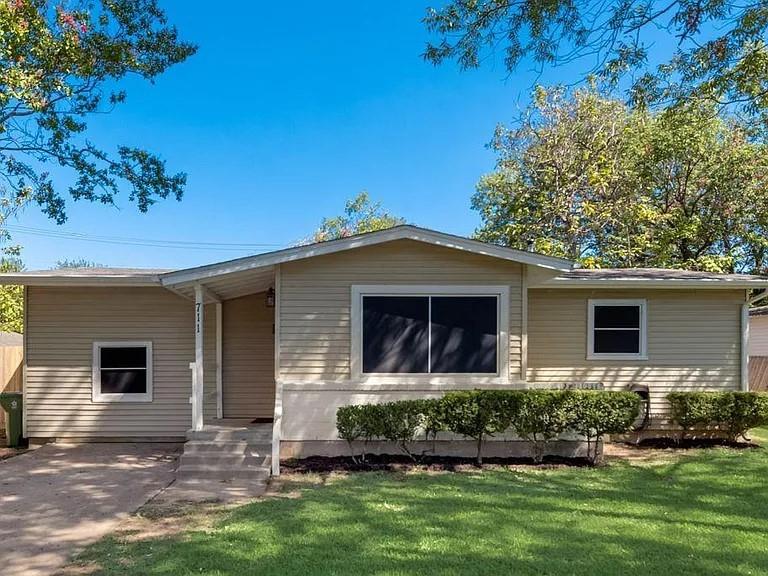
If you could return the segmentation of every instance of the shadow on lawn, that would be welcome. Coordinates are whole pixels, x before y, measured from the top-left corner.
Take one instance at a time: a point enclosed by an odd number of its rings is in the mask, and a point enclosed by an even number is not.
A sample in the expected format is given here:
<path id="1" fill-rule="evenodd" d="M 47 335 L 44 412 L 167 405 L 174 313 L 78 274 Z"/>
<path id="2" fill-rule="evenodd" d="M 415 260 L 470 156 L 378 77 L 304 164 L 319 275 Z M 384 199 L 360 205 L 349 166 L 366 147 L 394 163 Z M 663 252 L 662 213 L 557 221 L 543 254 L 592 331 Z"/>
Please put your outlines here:
<path id="1" fill-rule="evenodd" d="M 703 455 L 656 467 L 617 465 L 601 469 L 573 469 L 426 474 L 363 473 L 304 491 L 301 498 L 264 500 L 237 509 L 211 532 L 192 532 L 180 538 L 127 543 L 109 539 L 91 548 L 81 559 L 99 562 L 107 574 L 302 574 L 358 575 L 363 574 L 642 574 L 719 575 L 768 573 L 768 497 L 764 486 L 768 473 L 768 454 L 763 450 L 744 452 L 713 450 Z"/>

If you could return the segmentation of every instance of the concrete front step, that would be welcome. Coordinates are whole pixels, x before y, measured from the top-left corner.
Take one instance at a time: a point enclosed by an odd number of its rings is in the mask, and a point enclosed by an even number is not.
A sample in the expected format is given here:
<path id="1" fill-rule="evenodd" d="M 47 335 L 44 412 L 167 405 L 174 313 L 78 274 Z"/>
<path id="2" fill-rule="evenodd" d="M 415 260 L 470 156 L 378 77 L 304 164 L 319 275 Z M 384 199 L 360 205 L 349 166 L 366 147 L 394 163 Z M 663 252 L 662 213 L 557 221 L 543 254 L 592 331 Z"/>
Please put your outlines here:
<path id="1" fill-rule="evenodd" d="M 205 465 L 185 465 L 179 466 L 176 473 L 177 479 L 184 480 L 197 480 L 242 481 L 246 480 L 252 482 L 266 482 L 270 475 L 270 469 L 266 466 L 239 466 L 231 467 L 227 466 Z"/>
<path id="2" fill-rule="evenodd" d="M 187 440 L 194 441 L 198 440 L 203 441 L 245 441 L 253 444 L 266 443 L 270 443 L 272 439 L 272 435 L 271 430 L 266 430 L 246 428 L 227 428 L 223 429 L 214 429 L 210 430 L 206 429 L 198 431 L 188 430 L 186 434 Z"/>
<path id="3" fill-rule="evenodd" d="M 271 454 L 271 444 L 267 442 L 261 443 L 252 443 L 242 440 L 219 440 L 215 441 L 195 440 L 190 440 L 185 443 L 184 448 L 184 454 L 244 454 L 247 452 L 267 455 Z"/>
<path id="4" fill-rule="evenodd" d="M 189 452 L 185 449 L 179 460 L 179 466 L 217 466 L 231 468 L 247 466 L 247 467 L 258 466 L 269 467 L 271 460 L 271 455 L 247 447 L 246 450 L 241 453 L 201 452 Z"/>

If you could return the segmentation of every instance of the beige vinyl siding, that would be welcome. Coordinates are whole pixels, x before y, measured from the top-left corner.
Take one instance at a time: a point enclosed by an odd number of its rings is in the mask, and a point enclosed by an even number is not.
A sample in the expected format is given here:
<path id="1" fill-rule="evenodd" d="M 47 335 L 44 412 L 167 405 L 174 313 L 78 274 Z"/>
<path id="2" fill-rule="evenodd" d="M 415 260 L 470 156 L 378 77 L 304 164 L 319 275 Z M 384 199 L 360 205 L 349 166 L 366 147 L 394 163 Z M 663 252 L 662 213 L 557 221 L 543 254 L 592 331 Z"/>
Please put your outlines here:
<path id="1" fill-rule="evenodd" d="M 162 288 L 78 288 L 28 287 L 27 292 L 27 370 L 25 395 L 28 437 L 181 437 L 191 425 L 190 395 L 191 391 L 191 372 L 188 364 L 194 360 L 194 320 L 192 303 Z M 91 399 L 92 387 L 92 342 L 102 340 L 147 340 L 153 343 L 153 401 L 149 403 L 93 403 Z"/>
<path id="2" fill-rule="evenodd" d="M 752 316 L 749 322 L 749 356 L 768 356 L 768 316 Z"/>
<path id="3" fill-rule="evenodd" d="M 521 306 L 521 264 L 407 240 L 392 242 L 285 264 L 281 264 L 280 353 L 280 378 L 289 382 L 341 381 L 350 379 L 350 325 L 351 287 L 355 284 L 430 285 L 507 285 L 510 289 L 509 316 L 509 345 L 510 379 L 520 379 Z"/>
<path id="4" fill-rule="evenodd" d="M 560 385 L 576 382 L 601 382 L 609 389 L 622 390 L 634 383 L 649 385 L 654 413 L 661 415 L 666 413 L 665 395 L 672 390 L 737 390 L 740 385 L 740 311 L 745 292 L 737 290 L 625 290 L 621 291 L 560 289 L 554 290 L 530 289 L 529 294 L 529 380 L 541 385 Z M 587 301 L 591 298 L 644 298 L 647 302 L 647 326 L 648 360 L 587 360 Z"/>
<path id="5" fill-rule="evenodd" d="M 266 293 L 258 293 L 244 297 L 228 300 L 223 303 L 223 400 L 224 418 L 272 418 L 274 414 L 275 385 L 274 378 L 274 339 L 273 330 L 274 308 L 269 308 L 265 305 Z"/>

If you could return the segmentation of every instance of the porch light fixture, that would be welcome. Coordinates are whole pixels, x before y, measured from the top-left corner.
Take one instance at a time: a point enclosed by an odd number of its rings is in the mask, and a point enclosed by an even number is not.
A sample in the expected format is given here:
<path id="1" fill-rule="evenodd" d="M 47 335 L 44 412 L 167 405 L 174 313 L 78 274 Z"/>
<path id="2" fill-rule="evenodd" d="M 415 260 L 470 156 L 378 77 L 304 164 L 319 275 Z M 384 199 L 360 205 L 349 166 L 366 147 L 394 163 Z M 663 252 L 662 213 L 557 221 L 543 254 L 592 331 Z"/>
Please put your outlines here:
<path id="1" fill-rule="evenodd" d="M 275 291 L 273 287 L 270 287 L 268 291 L 267 290 L 267 294 L 265 302 L 267 307 L 272 308 L 275 306 Z"/>

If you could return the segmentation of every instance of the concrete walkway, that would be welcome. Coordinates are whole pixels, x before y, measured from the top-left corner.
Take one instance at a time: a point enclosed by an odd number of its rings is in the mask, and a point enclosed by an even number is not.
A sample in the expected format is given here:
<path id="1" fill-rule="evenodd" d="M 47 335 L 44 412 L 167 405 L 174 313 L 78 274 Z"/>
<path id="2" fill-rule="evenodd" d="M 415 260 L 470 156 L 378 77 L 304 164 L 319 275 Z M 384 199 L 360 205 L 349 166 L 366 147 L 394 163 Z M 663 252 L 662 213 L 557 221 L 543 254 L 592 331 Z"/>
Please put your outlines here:
<path id="1" fill-rule="evenodd" d="M 114 529 L 121 519 L 135 510 L 173 481 L 175 464 L 181 444 L 134 444 L 115 444 L 49 445 L 0 462 L 0 572 L 5 576 L 49 575 L 66 563 L 70 556 Z"/>

